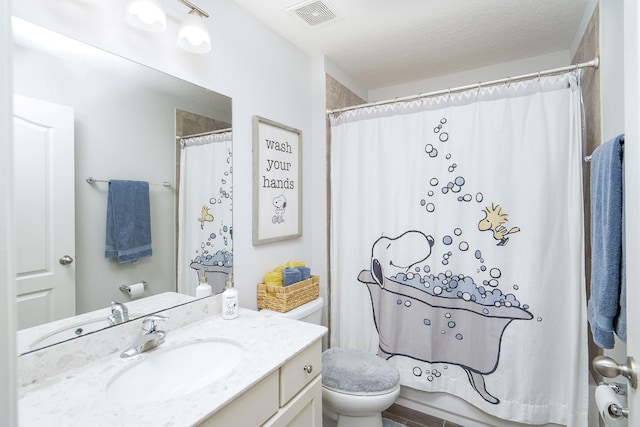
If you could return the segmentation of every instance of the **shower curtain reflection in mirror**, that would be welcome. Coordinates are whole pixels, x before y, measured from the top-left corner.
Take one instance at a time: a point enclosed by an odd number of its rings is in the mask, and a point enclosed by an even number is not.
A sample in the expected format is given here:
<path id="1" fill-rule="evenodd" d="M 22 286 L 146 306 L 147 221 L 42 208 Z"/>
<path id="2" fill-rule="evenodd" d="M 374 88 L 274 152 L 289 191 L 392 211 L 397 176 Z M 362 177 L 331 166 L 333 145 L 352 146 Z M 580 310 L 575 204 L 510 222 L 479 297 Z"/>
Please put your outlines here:
<path id="1" fill-rule="evenodd" d="M 223 291 L 228 274 L 232 272 L 233 261 L 232 250 L 232 132 L 229 130 L 181 139 L 179 200 L 178 213 L 178 292 L 195 296 L 195 289 L 199 282 L 199 274 L 203 269 L 214 294 Z"/>

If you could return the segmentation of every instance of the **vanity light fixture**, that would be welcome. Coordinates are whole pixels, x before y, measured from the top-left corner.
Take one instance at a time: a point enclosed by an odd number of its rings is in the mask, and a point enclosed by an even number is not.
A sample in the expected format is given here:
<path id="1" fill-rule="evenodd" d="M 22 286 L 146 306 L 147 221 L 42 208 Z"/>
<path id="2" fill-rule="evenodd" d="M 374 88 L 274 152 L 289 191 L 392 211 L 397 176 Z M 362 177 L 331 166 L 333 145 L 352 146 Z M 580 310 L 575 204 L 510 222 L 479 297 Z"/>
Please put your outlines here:
<path id="1" fill-rule="evenodd" d="M 178 34 L 177 43 L 180 48 L 189 52 L 202 54 L 211 51 L 211 41 L 210 36 L 205 24 L 204 19 L 209 17 L 208 13 L 186 0 L 179 0 L 177 1 L 188 7 L 190 11 L 180 23 Z M 166 13 L 161 0 L 129 0 L 126 7 L 126 16 L 127 22 L 136 27 L 147 31 L 156 32 L 161 32 L 166 30 Z"/>
<path id="2" fill-rule="evenodd" d="M 126 19 L 131 25 L 144 30 L 152 32 L 161 32 L 166 30 L 166 12 L 160 0 L 129 0 L 126 7 Z"/>

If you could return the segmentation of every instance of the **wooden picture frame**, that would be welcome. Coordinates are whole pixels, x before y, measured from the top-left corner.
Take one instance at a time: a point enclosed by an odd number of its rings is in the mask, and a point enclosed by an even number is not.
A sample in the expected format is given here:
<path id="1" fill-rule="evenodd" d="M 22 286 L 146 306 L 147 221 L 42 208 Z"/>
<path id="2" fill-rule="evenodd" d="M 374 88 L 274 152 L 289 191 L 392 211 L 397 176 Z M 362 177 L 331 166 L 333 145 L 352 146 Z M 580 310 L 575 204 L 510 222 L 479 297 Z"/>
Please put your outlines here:
<path id="1" fill-rule="evenodd" d="M 253 245 L 297 238 L 302 235 L 302 131 L 258 116 L 253 116 Z"/>

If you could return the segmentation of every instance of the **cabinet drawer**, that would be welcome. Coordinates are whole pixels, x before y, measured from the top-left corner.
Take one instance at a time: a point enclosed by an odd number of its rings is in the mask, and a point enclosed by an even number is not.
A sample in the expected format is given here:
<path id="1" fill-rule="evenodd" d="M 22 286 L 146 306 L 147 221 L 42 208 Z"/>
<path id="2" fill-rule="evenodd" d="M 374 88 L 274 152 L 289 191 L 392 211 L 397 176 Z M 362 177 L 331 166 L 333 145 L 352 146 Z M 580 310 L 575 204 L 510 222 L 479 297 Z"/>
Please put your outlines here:
<path id="1" fill-rule="evenodd" d="M 321 341 L 318 340 L 280 368 L 280 406 L 282 407 L 314 378 L 321 373 L 322 353 Z"/>

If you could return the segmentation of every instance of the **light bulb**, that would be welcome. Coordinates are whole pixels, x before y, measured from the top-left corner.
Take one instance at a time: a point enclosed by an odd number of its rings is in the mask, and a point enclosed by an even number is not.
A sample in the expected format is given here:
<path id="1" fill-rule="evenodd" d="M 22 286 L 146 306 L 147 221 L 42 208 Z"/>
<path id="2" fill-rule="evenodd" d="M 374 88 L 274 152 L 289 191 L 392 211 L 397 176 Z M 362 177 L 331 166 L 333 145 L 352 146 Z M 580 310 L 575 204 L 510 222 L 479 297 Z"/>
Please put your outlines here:
<path id="1" fill-rule="evenodd" d="M 126 16 L 127 22 L 136 27 L 147 31 L 156 32 L 160 32 L 166 30 L 166 14 L 164 9 L 159 0 L 130 0 L 126 9 Z"/>
<path id="2" fill-rule="evenodd" d="M 184 50 L 195 53 L 208 53 L 211 49 L 211 44 L 210 37 L 205 25 L 203 17 L 195 10 L 191 10 L 186 17 L 182 20 L 178 34 L 178 45 Z"/>

